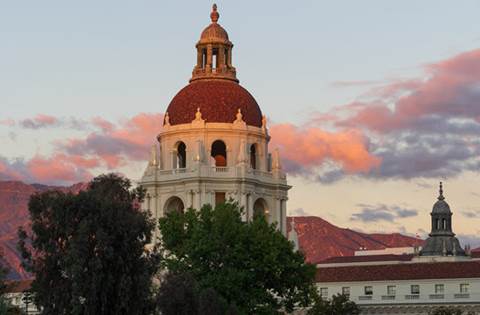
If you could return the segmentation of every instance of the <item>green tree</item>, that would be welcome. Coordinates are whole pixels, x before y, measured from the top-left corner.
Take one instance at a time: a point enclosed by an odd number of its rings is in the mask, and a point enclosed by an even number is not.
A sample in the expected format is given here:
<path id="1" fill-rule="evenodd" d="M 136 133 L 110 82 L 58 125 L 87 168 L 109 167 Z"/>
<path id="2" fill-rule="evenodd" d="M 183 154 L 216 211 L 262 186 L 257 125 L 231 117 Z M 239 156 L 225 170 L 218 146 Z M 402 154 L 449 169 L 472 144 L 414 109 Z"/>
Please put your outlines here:
<path id="1" fill-rule="evenodd" d="M 163 278 L 156 297 L 157 310 L 163 315 L 202 315 L 206 314 L 211 315 L 236 315 L 233 305 L 229 309 L 226 301 L 212 288 L 201 289 L 193 277 L 189 274 L 175 274 L 169 271 Z"/>
<path id="2" fill-rule="evenodd" d="M 463 313 L 460 309 L 452 307 L 440 307 L 438 308 L 437 308 L 431 312 L 430 311 L 430 315 L 462 315 Z"/>
<path id="3" fill-rule="evenodd" d="M 341 294 L 336 295 L 332 295 L 332 299 L 326 300 L 318 296 L 315 297 L 315 302 L 311 309 L 307 313 L 307 315 L 329 315 L 333 314 L 338 315 L 356 315 L 360 314 L 360 310 L 358 306 L 345 295 Z"/>
<path id="4" fill-rule="evenodd" d="M 76 194 L 51 191 L 33 195 L 29 203 L 32 232 L 29 236 L 23 229 L 19 230 L 19 243 L 25 266 L 35 277 L 31 288 L 36 304 L 44 309 L 42 314 L 148 314 L 152 305 L 150 298 L 151 280 L 157 268 L 154 257 L 145 250 L 145 246 L 151 241 L 151 235 L 155 225 L 149 214 L 140 210 L 138 206 L 144 196 L 144 189 L 132 189 L 129 180 L 114 174 L 109 174 L 93 178 L 86 190 Z"/>
<path id="5" fill-rule="evenodd" d="M 204 206 L 198 211 L 189 208 L 185 213 L 171 212 L 159 220 L 159 227 L 162 236 L 160 250 L 161 261 L 164 268 L 177 273 L 188 273 L 192 275 L 201 289 L 213 288 L 228 304 L 234 305 L 232 312 L 251 314 L 276 314 L 281 308 L 290 311 L 296 306 L 306 306 L 310 303 L 314 288 L 315 266 L 305 263 L 303 254 L 293 251 L 293 245 L 277 230 L 275 225 L 267 223 L 263 216 L 256 216 L 252 222 L 243 222 L 241 218 L 241 210 L 236 203 L 224 203 L 213 208 L 209 205 Z"/>

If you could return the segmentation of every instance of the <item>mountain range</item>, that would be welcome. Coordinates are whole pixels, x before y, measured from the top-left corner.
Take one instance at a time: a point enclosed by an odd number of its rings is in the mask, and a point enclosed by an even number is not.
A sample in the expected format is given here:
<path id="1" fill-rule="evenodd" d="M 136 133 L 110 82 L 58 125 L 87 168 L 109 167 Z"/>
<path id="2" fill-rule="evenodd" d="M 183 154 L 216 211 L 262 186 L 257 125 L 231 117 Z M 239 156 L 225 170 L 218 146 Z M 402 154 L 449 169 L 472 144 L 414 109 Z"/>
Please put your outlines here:
<path id="1" fill-rule="evenodd" d="M 394 247 L 406 247 L 423 244 L 422 240 L 396 233 L 384 234 L 371 234 L 358 232 L 347 228 L 340 228 L 318 217 L 310 216 L 302 217 L 288 217 L 288 227 L 291 228 L 291 220 L 294 219 L 294 226 L 298 236 L 299 245 L 309 262 L 316 263 L 330 257 L 353 255 L 355 251 L 361 248 L 370 250 Z M 3 256 L 4 262 L 10 270 L 9 279 L 25 279 L 30 276 L 21 266 L 21 258 L 16 246 L 18 240 L 17 233 L 18 226 L 24 226 L 28 229 L 29 222 L 28 203 L 30 196 L 35 193 L 53 189 L 75 193 L 86 188 L 86 184 L 81 183 L 66 187 L 59 187 L 36 184 L 28 184 L 17 181 L 0 181 L 0 250 Z"/>

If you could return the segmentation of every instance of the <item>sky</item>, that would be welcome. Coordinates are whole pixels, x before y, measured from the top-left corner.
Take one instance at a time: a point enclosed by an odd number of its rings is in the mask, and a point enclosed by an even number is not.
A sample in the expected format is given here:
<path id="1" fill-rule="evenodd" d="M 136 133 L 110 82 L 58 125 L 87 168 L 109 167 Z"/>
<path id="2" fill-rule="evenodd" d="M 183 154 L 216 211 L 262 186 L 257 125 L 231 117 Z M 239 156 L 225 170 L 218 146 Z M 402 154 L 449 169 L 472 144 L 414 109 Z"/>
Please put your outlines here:
<path id="1" fill-rule="evenodd" d="M 446 198 L 454 213 L 454 230 L 464 242 L 480 246 L 480 32 L 478 20 L 480 1 L 368 1 L 218 1 L 219 22 L 227 30 L 234 45 L 233 60 L 241 84 L 251 92 L 268 118 L 272 138 L 271 147 L 279 147 L 292 189 L 289 195 L 288 210 L 290 215 L 317 215 L 339 226 L 367 232 L 397 232 L 425 237 L 430 229 L 429 214 L 438 194 L 438 182 L 443 181 Z M 162 116 L 173 96 L 188 83 L 196 57 L 195 44 L 203 28 L 207 26 L 212 3 L 207 1 L 0 1 L 0 180 L 12 179 L 58 185 L 68 185 L 108 171 L 121 172 L 134 180 L 139 179 L 146 164 L 148 149 L 161 129 Z"/>

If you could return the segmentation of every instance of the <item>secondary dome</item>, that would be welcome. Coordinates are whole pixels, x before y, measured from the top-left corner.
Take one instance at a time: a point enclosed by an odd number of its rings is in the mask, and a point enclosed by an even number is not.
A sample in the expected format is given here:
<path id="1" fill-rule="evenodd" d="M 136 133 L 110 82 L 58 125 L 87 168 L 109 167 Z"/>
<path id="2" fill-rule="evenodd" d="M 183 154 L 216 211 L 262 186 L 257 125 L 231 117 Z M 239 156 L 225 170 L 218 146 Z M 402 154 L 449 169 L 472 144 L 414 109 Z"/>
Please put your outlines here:
<path id="1" fill-rule="evenodd" d="M 178 92 L 176 96 L 171 101 L 167 109 L 170 125 L 174 125 L 190 123 L 194 120 L 198 108 L 199 108 L 203 118 L 208 123 L 216 122 L 221 123 L 231 123 L 235 120 L 239 108 L 247 125 L 258 127 L 262 127 L 262 113 L 254 97 L 244 88 L 235 82 L 226 80 L 198 80 L 191 83 Z"/>

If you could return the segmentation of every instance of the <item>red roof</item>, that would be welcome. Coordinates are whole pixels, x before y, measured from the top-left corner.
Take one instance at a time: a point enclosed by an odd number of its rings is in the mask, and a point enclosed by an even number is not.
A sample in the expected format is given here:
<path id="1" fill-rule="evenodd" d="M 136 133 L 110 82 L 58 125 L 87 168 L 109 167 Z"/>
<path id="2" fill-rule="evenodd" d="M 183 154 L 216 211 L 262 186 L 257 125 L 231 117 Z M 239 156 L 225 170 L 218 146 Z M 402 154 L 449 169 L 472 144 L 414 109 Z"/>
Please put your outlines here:
<path id="1" fill-rule="evenodd" d="M 248 91 L 237 83 L 229 80 L 198 80 L 191 83 L 178 92 L 169 105 L 167 109 L 171 125 L 190 123 L 194 120 L 198 107 L 202 114 L 202 118 L 208 122 L 232 123 L 235 119 L 239 108 L 243 116 L 243 120 L 249 125 L 258 127 L 262 127 L 262 113 L 256 101 Z"/>
<path id="2" fill-rule="evenodd" d="M 316 282 L 343 282 L 366 281 L 404 280 L 437 279 L 468 278 L 480 278 L 480 261 L 466 261 L 462 262 L 447 262 L 425 263 L 405 263 L 385 265 L 369 265 L 337 267 L 333 267 L 317 268 L 316 277 Z"/>
<path id="3" fill-rule="evenodd" d="M 385 254 L 383 255 L 376 255 L 354 256 L 346 256 L 332 257 L 322 261 L 317 264 L 321 264 L 344 263 L 369 262 L 373 262 L 394 261 L 411 261 L 414 255 L 408 254 L 401 255 L 389 254 Z"/>

